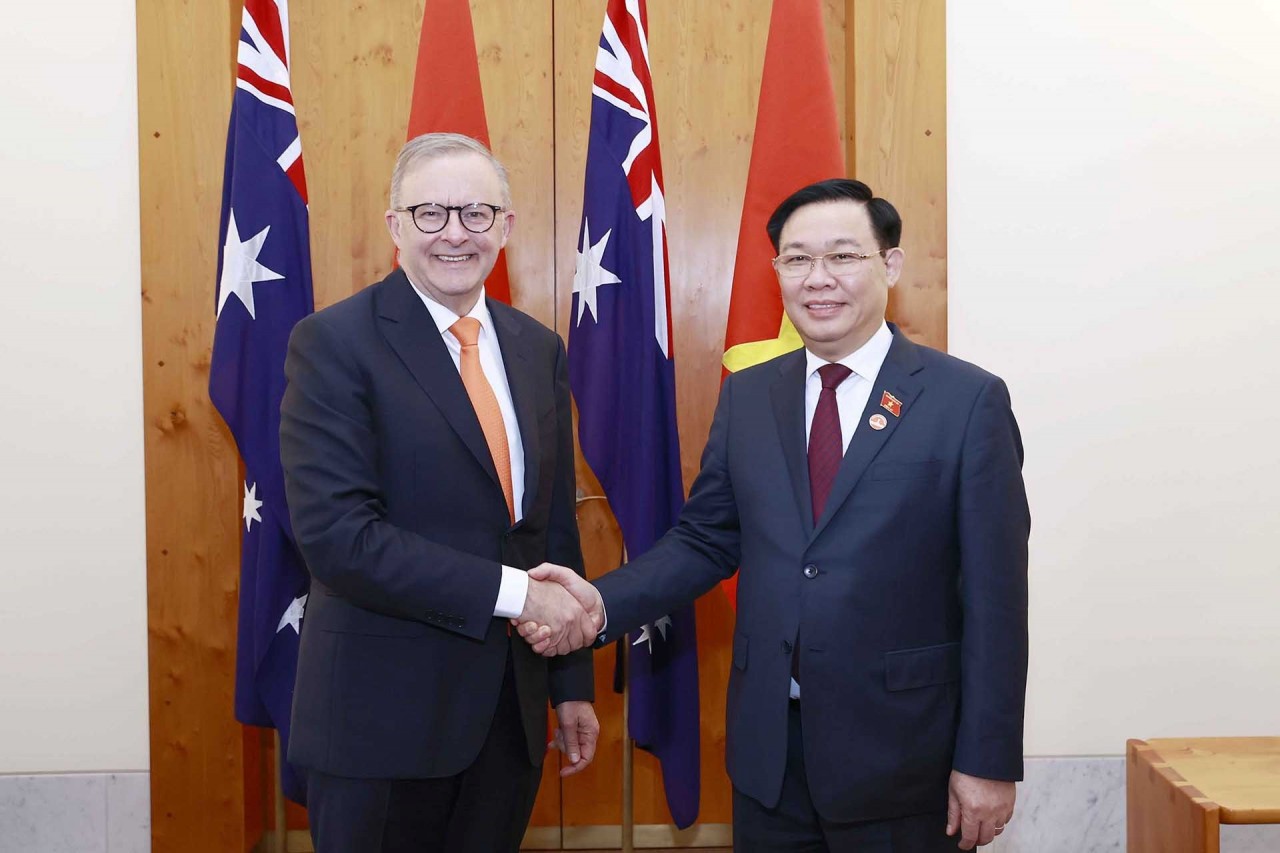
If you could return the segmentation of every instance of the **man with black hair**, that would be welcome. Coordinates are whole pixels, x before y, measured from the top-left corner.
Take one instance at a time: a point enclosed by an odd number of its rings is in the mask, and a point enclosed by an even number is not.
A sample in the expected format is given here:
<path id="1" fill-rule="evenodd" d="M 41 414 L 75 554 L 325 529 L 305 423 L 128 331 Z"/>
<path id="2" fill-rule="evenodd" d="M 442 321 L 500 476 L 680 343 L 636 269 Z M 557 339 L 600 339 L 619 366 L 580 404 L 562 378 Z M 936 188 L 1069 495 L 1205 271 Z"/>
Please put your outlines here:
<path id="1" fill-rule="evenodd" d="M 691 601 L 739 569 L 737 612 L 727 704 L 727 763 L 733 786 L 736 851 L 882 851 L 928 853 L 989 843 L 1011 818 L 1021 766 L 1027 656 L 1027 545 L 1030 520 L 1021 470 L 1023 448 L 1004 382 L 976 366 L 915 343 L 885 319 L 888 294 L 902 272 L 901 221 L 894 207 L 857 180 L 834 179 L 804 187 L 782 202 L 767 224 L 783 305 L 805 348 L 732 374 L 724 383 L 697 479 L 676 526 L 644 556 L 590 584 L 571 572 L 539 568 L 530 577 L 563 583 L 605 629 L 597 640 L 604 643 Z M 545 655 L 573 647 L 529 619 L 519 629 Z"/>

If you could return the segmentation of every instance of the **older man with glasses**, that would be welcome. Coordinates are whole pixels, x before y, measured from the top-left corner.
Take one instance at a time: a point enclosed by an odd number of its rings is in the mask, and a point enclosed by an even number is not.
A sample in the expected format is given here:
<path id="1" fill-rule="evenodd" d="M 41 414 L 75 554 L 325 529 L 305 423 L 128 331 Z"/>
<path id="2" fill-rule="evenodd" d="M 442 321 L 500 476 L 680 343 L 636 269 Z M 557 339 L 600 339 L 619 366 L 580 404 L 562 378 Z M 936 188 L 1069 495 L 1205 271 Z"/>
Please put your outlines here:
<path id="1" fill-rule="evenodd" d="M 456 134 L 429 134 L 407 142 L 395 165 L 385 219 L 402 266 L 385 279 L 298 323 L 290 341 L 281 418 L 281 447 L 292 526 L 313 581 L 301 638 L 289 760 L 307 772 L 312 836 L 320 853 L 359 851 L 517 851 L 542 775 L 548 701 L 554 706 L 568 763 L 561 775 L 578 772 L 592 760 L 598 732 L 589 652 L 547 662 L 508 629 L 513 616 L 553 626 L 557 641 L 584 645 L 599 628 L 560 584 L 530 579 L 527 570 L 547 561 L 583 573 L 574 509 L 575 485 L 569 392 L 564 346 L 553 332 L 509 306 L 485 299 L 484 284 L 516 221 L 505 169 L 481 143 Z"/>

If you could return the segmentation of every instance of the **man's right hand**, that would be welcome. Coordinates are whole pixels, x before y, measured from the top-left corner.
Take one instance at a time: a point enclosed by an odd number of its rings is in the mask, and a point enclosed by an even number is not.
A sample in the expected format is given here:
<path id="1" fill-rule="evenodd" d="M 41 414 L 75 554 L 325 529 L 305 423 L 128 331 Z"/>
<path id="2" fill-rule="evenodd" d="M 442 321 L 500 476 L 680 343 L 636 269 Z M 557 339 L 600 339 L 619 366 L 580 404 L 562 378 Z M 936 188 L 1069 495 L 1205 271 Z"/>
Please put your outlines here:
<path id="1" fill-rule="evenodd" d="M 544 563 L 529 572 L 529 583 L 524 608 L 511 624 L 520 626 L 520 634 L 534 646 L 534 651 L 545 656 L 564 654 L 591 645 L 594 641 L 603 623 L 603 608 L 593 587 L 570 569 L 550 563 Z M 574 580 L 594 594 L 595 604 L 594 610 L 585 604 L 580 590 L 571 585 Z"/>
<path id="2" fill-rule="evenodd" d="M 570 569 L 545 562 L 529 572 L 529 591 L 524 612 L 512 622 L 536 653 L 549 657 L 564 654 L 591 645 L 604 625 L 604 609 L 602 599 L 594 586 Z M 533 599 L 535 587 L 541 591 L 549 586 L 573 601 L 582 617 L 570 630 L 560 630 L 563 626 L 553 621 L 546 621 L 531 611 L 530 603 Z"/>

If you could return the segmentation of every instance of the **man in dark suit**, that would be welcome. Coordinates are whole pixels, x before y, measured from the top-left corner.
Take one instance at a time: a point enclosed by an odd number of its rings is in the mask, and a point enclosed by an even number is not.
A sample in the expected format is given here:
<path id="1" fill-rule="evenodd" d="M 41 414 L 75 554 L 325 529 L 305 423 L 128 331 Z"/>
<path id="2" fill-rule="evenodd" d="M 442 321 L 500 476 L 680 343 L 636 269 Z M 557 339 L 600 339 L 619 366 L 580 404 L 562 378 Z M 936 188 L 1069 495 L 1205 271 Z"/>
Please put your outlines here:
<path id="1" fill-rule="evenodd" d="M 577 529 L 570 405 L 564 347 L 556 334 L 509 306 L 485 300 L 484 283 L 515 222 L 504 168 L 483 145 L 465 136 L 434 133 L 406 143 L 395 166 L 386 221 L 403 267 L 376 284 L 299 322 L 290 339 L 281 425 L 281 449 L 293 529 L 312 579 L 299 656 L 289 760 L 307 771 L 312 836 L 320 853 L 391 851 L 516 851 L 531 813 L 545 749 L 548 698 L 559 716 L 556 740 L 570 756 L 562 775 L 579 771 L 592 759 L 597 735 L 590 651 L 548 662 L 509 630 L 508 618 L 537 619 L 557 628 L 556 641 L 589 642 L 598 628 L 560 585 L 530 579 L 525 571 L 547 560 L 583 572 Z"/>
<path id="2" fill-rule="evenodd" d="M 805 348 L 733 374 L 725 381 L 697 478 L 676 527 L 640 559 L 589 584 L 572 574 L 548 568 L 532 575 L 564 582 L 606 625 L 600 642 L 619 636 L 696 598 L 739 569 L 737 612 L 727 704 L 727 765 L 734 787 L 735 850 L 939 852 L 989 843 L 1012 816 L 1016 780 L 1020 779 L 1027 652 L 1027 550 L 1029 515 L 1021 473 L 1022 445 L 1003 381 L 972 365 L 912 342 L 884 319 L 888 293 L 902 272 L 901 221 L 893 206 L 856 180 L 830 180 L 803 188 L 781 203 L 768 224 L 783 305 Z M 530 621 L 520 629 L 544 654 L 573 648 Z"/>

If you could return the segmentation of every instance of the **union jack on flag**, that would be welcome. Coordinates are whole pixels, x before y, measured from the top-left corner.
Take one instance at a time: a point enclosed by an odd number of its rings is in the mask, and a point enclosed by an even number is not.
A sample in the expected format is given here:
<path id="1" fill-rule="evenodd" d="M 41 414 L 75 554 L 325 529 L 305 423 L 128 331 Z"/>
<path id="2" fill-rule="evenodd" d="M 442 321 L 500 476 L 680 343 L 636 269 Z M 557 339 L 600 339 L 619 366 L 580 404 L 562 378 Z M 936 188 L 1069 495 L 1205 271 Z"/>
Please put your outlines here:
<path id="1" fill-rule="evenodd" d="M 307 201 L 301 145 L 290 86 L 287 0 L 245 0 L 238 49 L 238 65 L 225 160 L 215 328 L 209 387 L 210 398 L 231 431 L 245 468 L 235 703 L 236 718 L 244 723 L 278 729 L 283 750 L 287 745 L 301 623 L 310 580 L 295 545 L 285 501 L 279 449 L 279 410 L 285 384 L 283 368 L 289 335 L 295 323 L 313 310 Z M 302 779 L 283 761 L 282 789 L 291 800 L 306 802 Z"/>
<path id="2" fill-rule="evenodd" d="M 637 557 L 649 549 L 675 522 L 684 499 L 676 418 L 664 193 L 647 39 L 647 14 L 644 0 L 610 0 L 602 29 L 592 88 L 592 108 L 568 353 L 571 385 L 579 410 L 579 440 L 587 463 L 600 481 L 621 530 L 628 556 Z M 699 702 L 694 611 L 690 605 L 630 636 L 630 737 L 661 760 L 668 805 L 675 823 L 683 829 L 696 821 L 699 801 Z"/>

